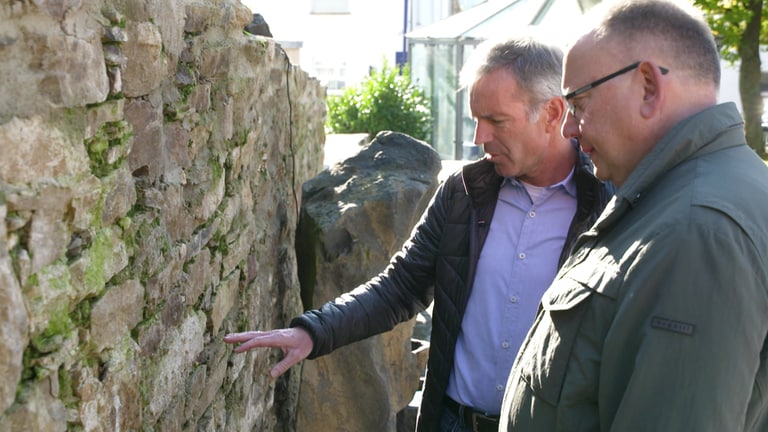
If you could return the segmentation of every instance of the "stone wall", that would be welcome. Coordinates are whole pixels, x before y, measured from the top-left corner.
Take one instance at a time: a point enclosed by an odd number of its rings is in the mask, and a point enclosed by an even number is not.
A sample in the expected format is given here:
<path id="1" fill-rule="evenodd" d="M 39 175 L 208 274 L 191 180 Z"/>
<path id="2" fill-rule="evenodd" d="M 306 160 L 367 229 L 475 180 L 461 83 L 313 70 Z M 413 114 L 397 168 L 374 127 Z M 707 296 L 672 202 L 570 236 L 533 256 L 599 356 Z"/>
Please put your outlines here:
<path id="1" fill-rule="evenodd" d="M 274 41 L 242 33 L 252 18 L 251 12 L 236 0 L 180 1 L 158 0 L 14 0 L 0 4 L 0 322 L 0 431 L 94 431 L 279 430 L 292 427 L 299 377 L 296 372 L 273 382 L 267 372 L 280 353 L 264 349 L 230 357 L 231 348 L 220 341 L 224 333 L 248 329 L 280 327 L 301 310 L 294 246 L 302 183 L 321 171 L 325 89 L 291 64 Z"/>

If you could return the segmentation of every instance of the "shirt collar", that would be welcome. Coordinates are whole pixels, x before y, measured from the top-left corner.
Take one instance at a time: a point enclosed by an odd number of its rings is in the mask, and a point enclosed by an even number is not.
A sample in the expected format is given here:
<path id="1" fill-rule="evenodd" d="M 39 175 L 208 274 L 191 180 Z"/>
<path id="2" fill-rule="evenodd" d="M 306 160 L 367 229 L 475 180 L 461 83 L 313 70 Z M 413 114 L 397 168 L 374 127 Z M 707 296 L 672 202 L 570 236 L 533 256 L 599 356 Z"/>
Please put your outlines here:
<path id="1" fill-rule="evenodd" d="M 557 188 L 562 188 L 570 195 L 574 197 L 578 196 L 577 195 L 576 190 L 576 185 L 573 177 L 574 177 L 575 168 L 573 166 L 570 172 L 562 181 L 546 187 L 547 190 L 553 190 Z M 506 186 L 519 187 L 523 187 L 519 179 L 515 177 L 504 177 L 502 184 L 502 188 Z"/>

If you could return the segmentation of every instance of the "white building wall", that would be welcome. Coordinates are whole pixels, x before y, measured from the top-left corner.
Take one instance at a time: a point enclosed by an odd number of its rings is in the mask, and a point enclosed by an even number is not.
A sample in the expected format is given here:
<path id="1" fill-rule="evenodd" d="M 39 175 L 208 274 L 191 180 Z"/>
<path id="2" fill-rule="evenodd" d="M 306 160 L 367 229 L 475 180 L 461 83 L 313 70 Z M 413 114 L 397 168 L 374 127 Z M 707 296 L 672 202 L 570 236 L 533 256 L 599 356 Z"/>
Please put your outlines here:
<path id="1" fill-rule="evenodd" d="M 368 74 L 370 68 L 379 68 L 385 59 L 391 66 L 395 64 L 397 51 L 403 50 L 404 1 L 378 0 L 348 0 L 348 14 L 311 14 L 312 0 L 242 0 L 253 13 L 261 14 L 269 26 L 274 39 L 279 42 L 284 41 L 301 42 L 300 67 L 326 85 L 335 81 L 341 81 L 349 85 L 360 81 Z"/>
<path id="2" fill-rule="evenodd" d="M 737 104 L 741 112 L 742 107 L 739 90 L 739 78 L 738 63 L 731 65 L 726 62 L 721 62 L 721 80 L 720 91 L 718 100 L 721 102 L 731 101 Z M 761 68 L 764 74 L 768 72 L 768 51 L 760 51 L 761 63 Z M 768 95 L 764 95 L 764 111 L 768 110 Z"/>
<path id="3" fill-rule="evenodd" d="M 721 79 L 720 90 L 718 98 L 718 102 L 735 102 L 741 112 L 741 103 L 738 85 L 738 65 L 730 65 L 725 62 L 721 62 Z"/>

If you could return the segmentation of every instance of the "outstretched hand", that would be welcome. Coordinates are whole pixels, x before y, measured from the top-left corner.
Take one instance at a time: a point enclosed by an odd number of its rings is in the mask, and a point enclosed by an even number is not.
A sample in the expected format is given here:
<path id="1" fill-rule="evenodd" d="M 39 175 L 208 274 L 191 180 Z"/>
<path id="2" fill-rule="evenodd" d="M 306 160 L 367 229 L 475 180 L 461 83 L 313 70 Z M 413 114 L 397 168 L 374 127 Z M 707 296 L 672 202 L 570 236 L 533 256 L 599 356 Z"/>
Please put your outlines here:
<path id="1" fill-rule="evenodd" d="M 224 337 L 224 342 L 232 344 L 239 344 L 234 348 L 234 352 L 239 353 L 258 347 L 269 347 L 280 348 L 284 354 L 284 358 L 271 369 L 270 374 L 273 379 L 279 377 L 291 367 L 304 359 L 311 353 L 313 346 L 313 341 L 307 332 L 303 329 L 295 327 L 268 331 L 250 331 L 246 332 L 229 334 Z"/>

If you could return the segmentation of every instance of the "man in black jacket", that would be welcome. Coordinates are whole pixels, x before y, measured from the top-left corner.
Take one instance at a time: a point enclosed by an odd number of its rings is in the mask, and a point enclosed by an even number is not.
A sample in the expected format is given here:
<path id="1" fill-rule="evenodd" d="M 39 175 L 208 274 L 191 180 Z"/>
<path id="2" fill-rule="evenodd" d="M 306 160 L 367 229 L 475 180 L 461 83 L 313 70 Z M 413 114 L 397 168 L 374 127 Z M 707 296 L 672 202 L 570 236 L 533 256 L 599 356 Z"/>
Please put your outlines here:
<path id="1" fill-rule="evenodd" d="M 559 131 L 566 108 L 560 92 L 562 52 L 527 35 L 499 42 L 488 42 L 478 47 L 462 70 L 461 84 L 470 91 L 470 109 L 476 122 L 475 143 L 483 146 L 485 157 L 464 167 L 449 177 L 439 188 L 412 235 L 382 273 L 336 300 L 293 319 L 289 328 L 263 332 L 255 331 L 226 335 L 226 343 L 237 343 L 236 353 L 257 347 L 280 347 L 286 355 L 270 372 L 275 378 L 303 359 L 319 357 L 347 344 L 390 330 L 397 324 L 408 320 L 434 302 L 427 373 L 417 424 L 417 431 L 496 431 L 506 378 L 518 349 L 532 321 L 542 295 L 579 234 L 590 227 L 612 195 L 613 187 L 594 178 L 590 159 L 579 150 L 577 143 L 564 138 Z"/>

